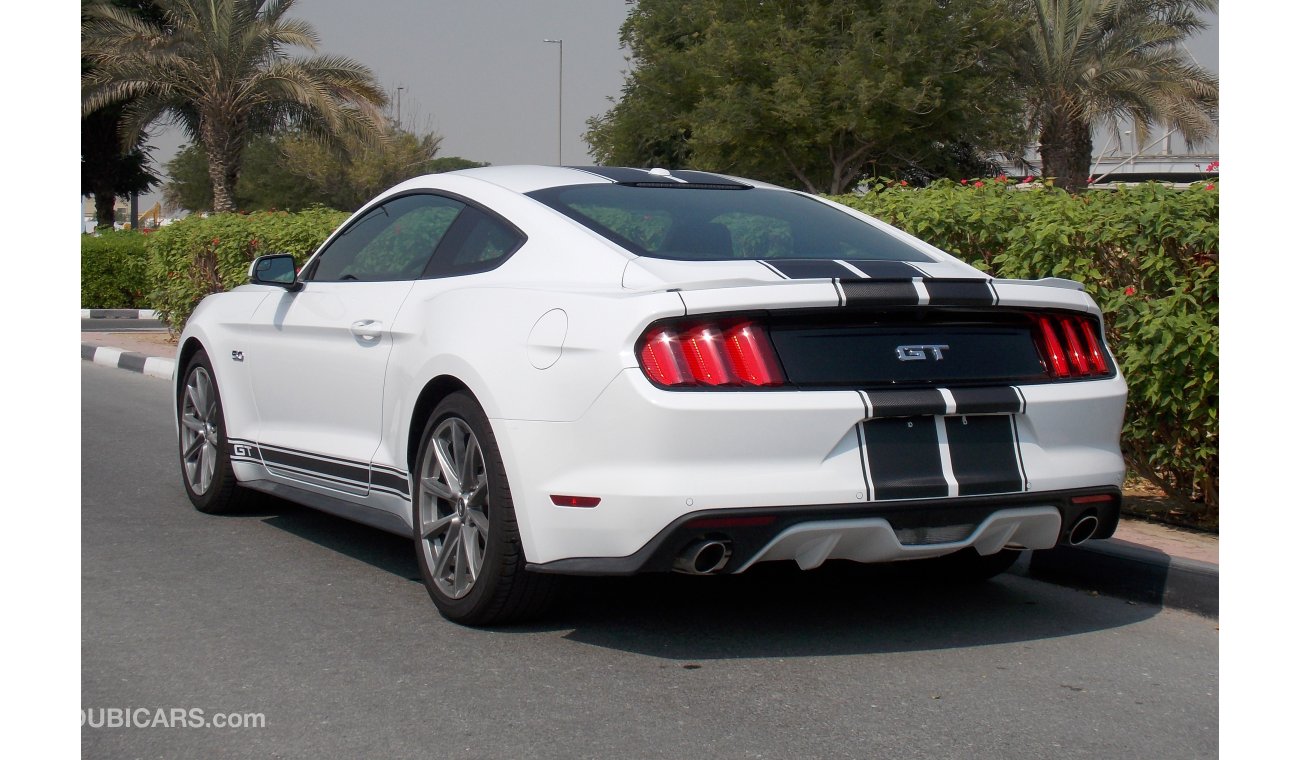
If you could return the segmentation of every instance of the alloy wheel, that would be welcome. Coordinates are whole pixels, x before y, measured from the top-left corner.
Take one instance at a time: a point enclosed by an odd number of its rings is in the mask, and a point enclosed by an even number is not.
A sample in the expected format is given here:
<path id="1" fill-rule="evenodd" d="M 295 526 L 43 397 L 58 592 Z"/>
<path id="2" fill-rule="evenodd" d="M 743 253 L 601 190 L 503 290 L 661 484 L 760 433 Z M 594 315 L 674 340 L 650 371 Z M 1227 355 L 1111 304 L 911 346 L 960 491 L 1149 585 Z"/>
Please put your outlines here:
<path id="1" fill-rule="evenodd" d="M 197 495 L 204 495 L 211 486 L 217 464 L 221 440 L 218 424 L 218 403 L 211 377 L 204 367 L 196 366 L 191 372 L 186 383 L 180 416 L 182 459 L 185 476 L 191 490 Z"/>
<path id="2" fill-rule="evenodd" d="M 477 438 L 467 423 L 459 417 L 448 417 L 435 428 L 419 470 L 420 508 L 420 548 L 438 591 L 451 599 L 460 599 L 470 592 L 482 572 L 489 534 L 489 491 L 483 455 Z"/>

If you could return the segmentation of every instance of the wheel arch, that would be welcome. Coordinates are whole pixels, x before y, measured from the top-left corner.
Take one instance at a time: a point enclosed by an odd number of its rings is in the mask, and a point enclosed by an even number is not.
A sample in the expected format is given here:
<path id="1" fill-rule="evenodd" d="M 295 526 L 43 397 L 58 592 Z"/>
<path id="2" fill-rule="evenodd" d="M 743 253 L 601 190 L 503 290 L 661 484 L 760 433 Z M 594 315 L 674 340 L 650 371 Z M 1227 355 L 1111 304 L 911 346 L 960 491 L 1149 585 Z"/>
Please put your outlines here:
<path id="1" fill-rule="evenodd" d="M 447 374 L 441 374 L 429 380 L 420 391 L 410 415 L 406 437 L 406 446 L 405 459 L 410 473 L 416 473 L 416 460 L 420 444 L 419 438 L 423 431 L 429 417 L 442 400 L 453 393 L 464 392 L 474 398 L 478 404 L 483 405 L 466 383 L 454 376 Z"/>

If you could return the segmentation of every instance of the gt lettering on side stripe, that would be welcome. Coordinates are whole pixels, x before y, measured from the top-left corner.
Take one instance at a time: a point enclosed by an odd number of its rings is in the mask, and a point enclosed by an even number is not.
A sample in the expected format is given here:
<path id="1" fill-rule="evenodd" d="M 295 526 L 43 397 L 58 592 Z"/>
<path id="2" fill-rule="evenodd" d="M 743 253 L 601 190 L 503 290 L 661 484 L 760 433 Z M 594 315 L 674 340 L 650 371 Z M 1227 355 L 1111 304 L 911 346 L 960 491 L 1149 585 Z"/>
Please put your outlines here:
<path id="1" fill-rule="evenodd" d="M 253 455 L 249 447 L 241 444 L 234 444 L 232 448 L 234 456 L 249 457 Z"/>

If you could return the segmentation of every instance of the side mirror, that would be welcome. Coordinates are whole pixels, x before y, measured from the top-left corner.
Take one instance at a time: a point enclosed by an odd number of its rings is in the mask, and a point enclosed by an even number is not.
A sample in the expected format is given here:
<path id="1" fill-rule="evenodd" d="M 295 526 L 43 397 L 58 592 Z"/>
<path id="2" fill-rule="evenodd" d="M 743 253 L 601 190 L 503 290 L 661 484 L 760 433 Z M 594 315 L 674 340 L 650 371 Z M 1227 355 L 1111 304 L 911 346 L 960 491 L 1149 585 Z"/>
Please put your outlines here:
<path id="1" fill-rule="evenodd" d="M 296 292 L 302 288 L 302 283 L 297 279 L 296 264 L 292 254 L 272 254 L 257 257 L 252 263 L 249 270 L 249 281 L 255 284 L 273 285 L 284 288 L 290 292 Z"/>

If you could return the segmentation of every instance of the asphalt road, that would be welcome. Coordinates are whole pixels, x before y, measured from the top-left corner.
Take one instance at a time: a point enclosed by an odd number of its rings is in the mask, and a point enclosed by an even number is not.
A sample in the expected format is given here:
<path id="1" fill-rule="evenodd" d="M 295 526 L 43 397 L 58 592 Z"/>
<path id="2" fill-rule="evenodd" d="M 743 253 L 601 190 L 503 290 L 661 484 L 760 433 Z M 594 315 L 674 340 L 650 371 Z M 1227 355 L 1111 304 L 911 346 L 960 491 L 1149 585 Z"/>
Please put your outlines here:
<path id="1" fill-rule="evenodd" d="M 894 571 L 835 568 L 806 574 L 777 567 L 726 578 L 654 577 L 576 580 L 547 622 L 522 628 L 472 631 L 439 618 L 420 583 L 409 541 L 269 498 L 253 513 L 231 517 L 204 516 L 189 507 L 176 470 L 167 381 L 82 363 L 82 710 L 157 708 L 264 714 L 265 728 L 82 727 L 83 755 L 93 757 L 786 758 L 1212 758 L 1218 755 L 1218 633 L 1215 621 L 1008 575 L 975 587 L 939 587 Z"/>

